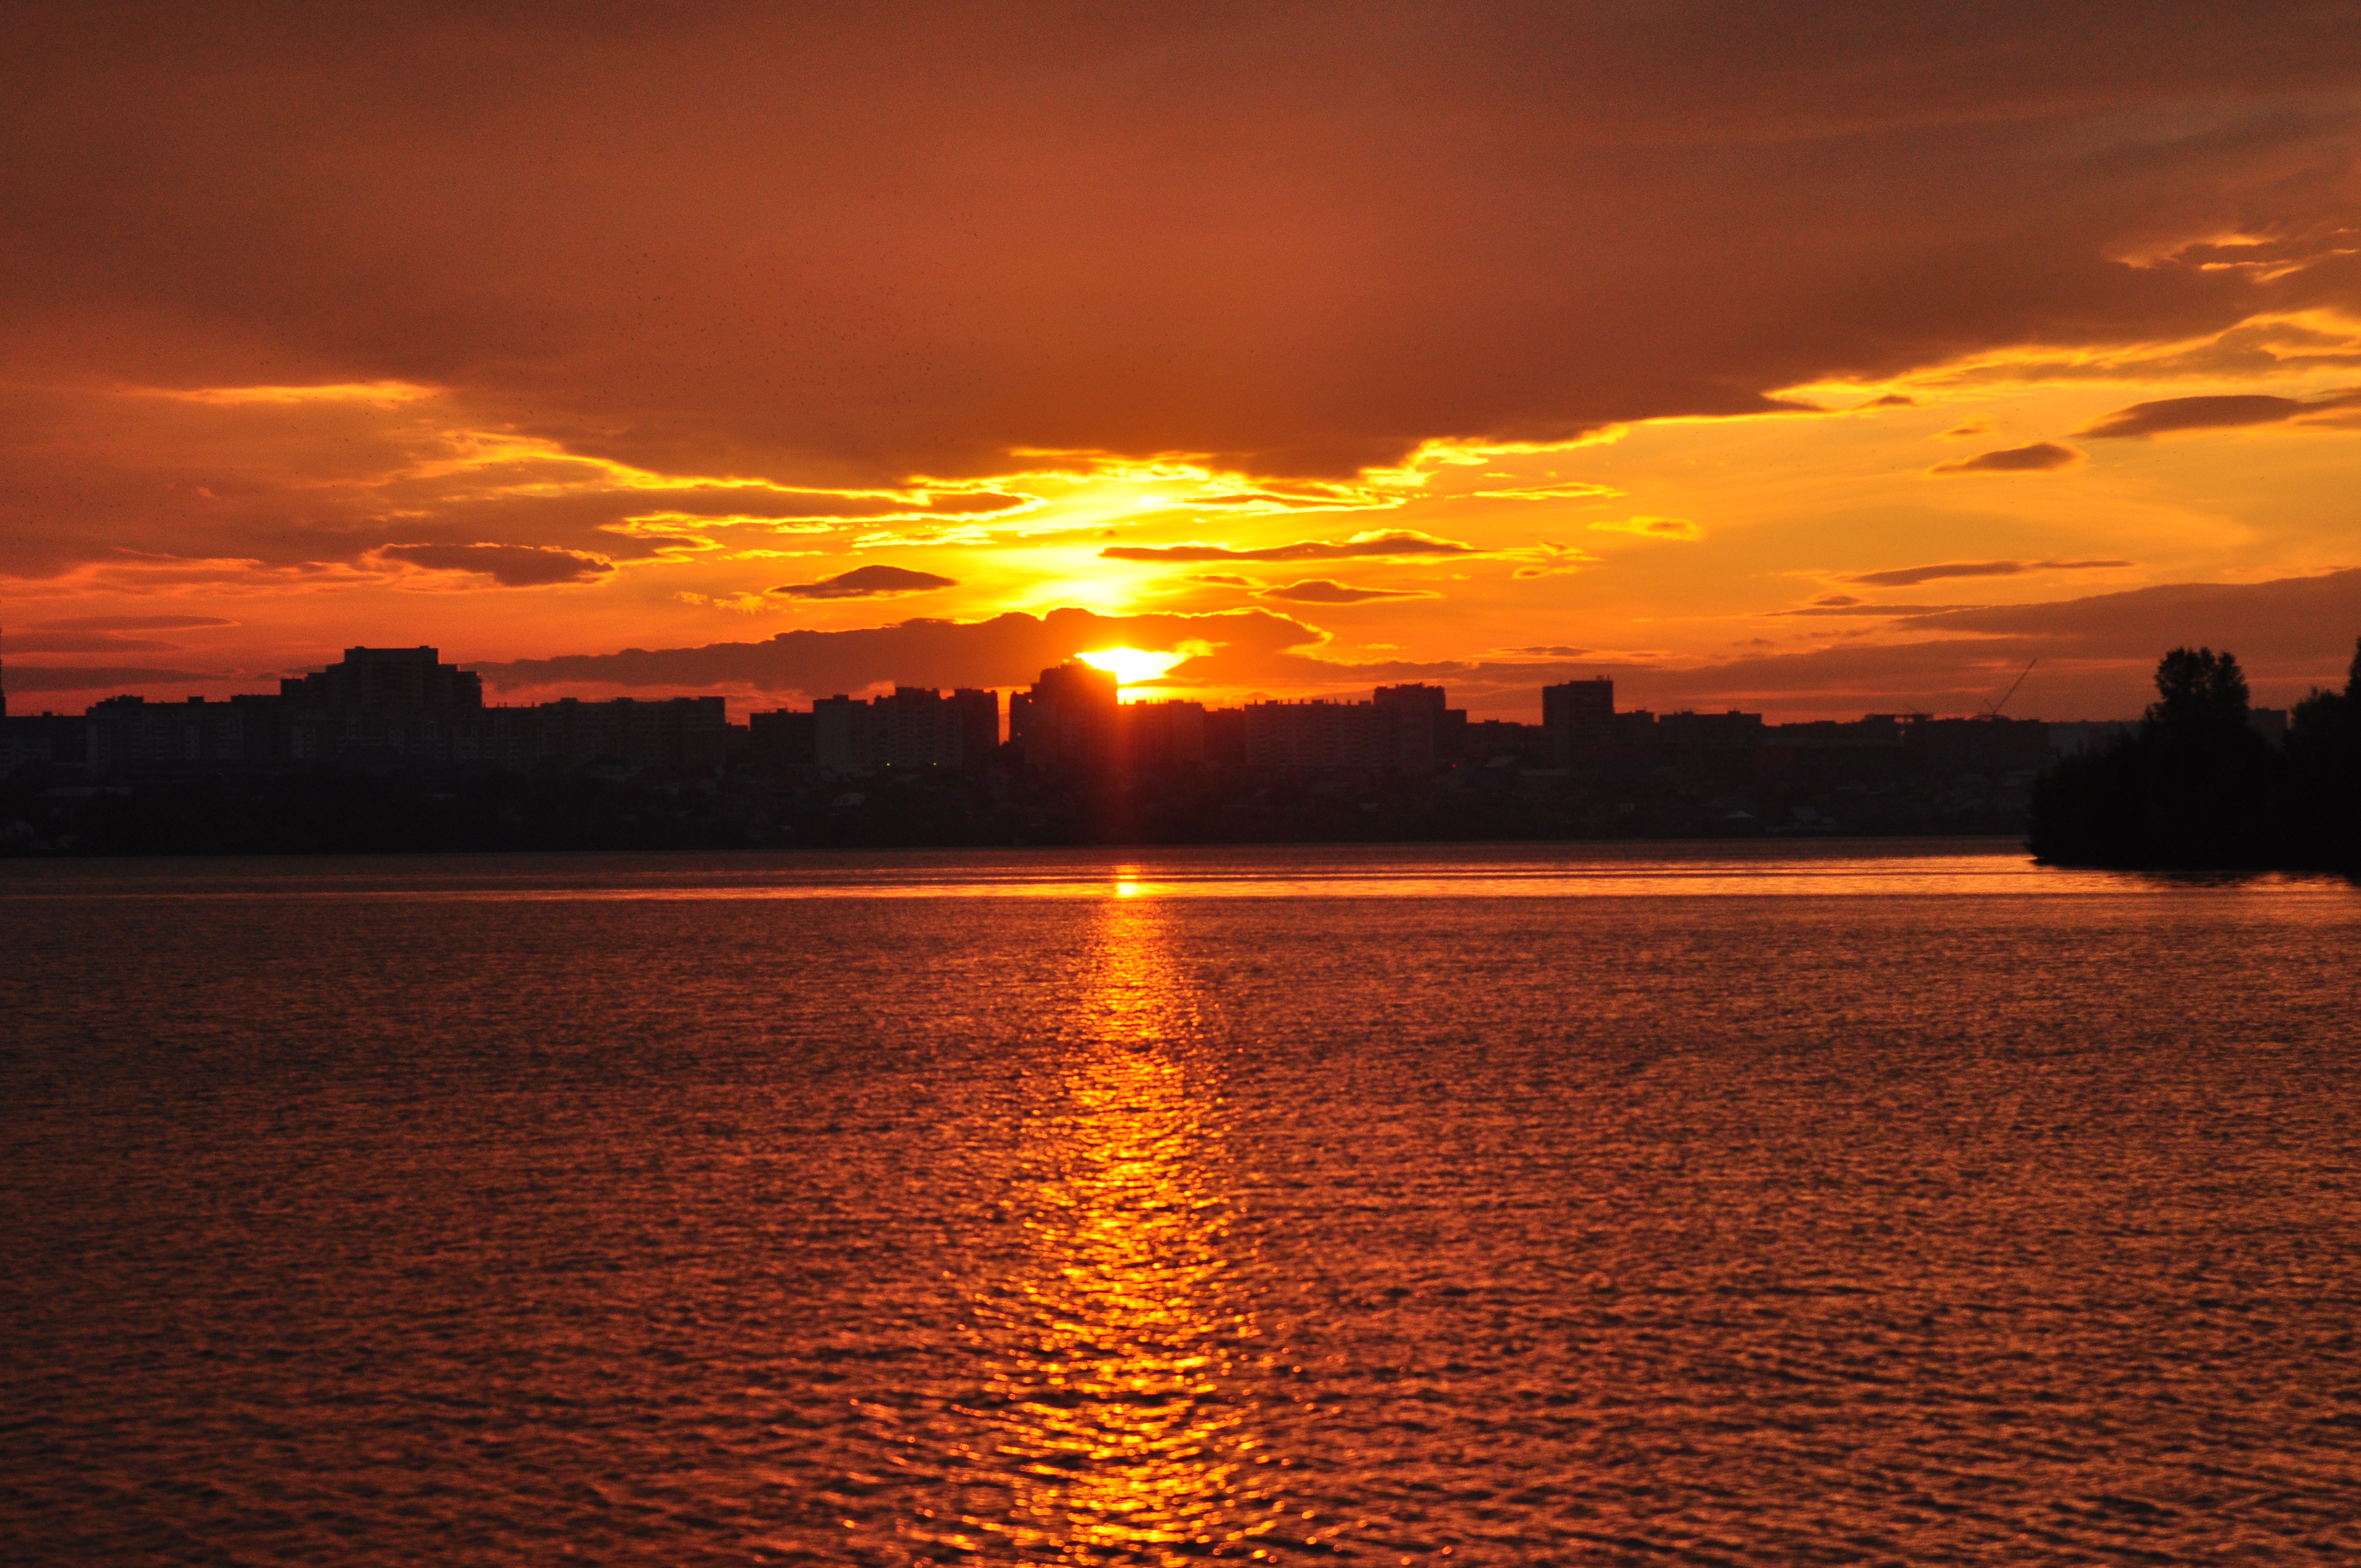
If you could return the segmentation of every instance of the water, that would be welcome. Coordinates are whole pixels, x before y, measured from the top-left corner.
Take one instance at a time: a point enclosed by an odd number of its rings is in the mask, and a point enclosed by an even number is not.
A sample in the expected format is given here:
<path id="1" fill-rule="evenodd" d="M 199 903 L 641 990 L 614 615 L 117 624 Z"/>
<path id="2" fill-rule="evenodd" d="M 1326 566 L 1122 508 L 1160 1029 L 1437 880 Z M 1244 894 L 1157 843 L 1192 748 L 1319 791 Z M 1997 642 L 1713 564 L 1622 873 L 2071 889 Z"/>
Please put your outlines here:
<path id="1" fill-rule="evenodd" d="M 26 1563 L 2349 1563 L 2361 1559 L 2361 891 L 2294 879 L 2195 883 L 2038 872 L 2002 847 L 1501 850 L 52 864 L 0 867 L 6 1053 L 0 1060 L 0 1558 Z"/>

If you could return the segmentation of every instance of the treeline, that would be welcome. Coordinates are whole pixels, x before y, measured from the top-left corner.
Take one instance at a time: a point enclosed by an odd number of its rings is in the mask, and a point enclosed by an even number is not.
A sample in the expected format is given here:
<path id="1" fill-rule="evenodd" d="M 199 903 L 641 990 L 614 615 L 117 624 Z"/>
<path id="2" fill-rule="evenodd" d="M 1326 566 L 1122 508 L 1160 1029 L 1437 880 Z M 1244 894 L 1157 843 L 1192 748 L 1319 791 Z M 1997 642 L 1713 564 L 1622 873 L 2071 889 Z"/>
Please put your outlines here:
<path id="1" fill-rule="evenodd" d="M 2316 690 L 2292 710 L 2284 744 L 2273 744 L 2251 727 L 2248 685 L 2232 653 L 2178 647 L 2160 660 L 2156 677 L 2158 697 L 2136 730 L 2096 753 L 2061 760 L 2037 783 L 2032 803 L 2028 847 L 2039 860 L 2056 864 L 2125 867 L 2361 871 L 2361 640 L 2344 691 Z"/>

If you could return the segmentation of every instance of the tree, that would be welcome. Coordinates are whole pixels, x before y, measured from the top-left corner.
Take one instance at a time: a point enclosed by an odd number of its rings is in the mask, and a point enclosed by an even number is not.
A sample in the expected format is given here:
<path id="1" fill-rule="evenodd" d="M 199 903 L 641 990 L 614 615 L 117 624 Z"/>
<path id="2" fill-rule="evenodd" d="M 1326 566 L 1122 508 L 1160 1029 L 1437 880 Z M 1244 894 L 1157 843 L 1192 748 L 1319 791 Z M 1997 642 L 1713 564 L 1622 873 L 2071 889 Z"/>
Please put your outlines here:
<path id="1" fill-rule="evenodd" d="M 2154 680 L 2160 698 L 2147 710 L 2148 723 L 2178 729 L 2224 729 L 2246 724 L 2250 711 L 2249 687 L 2234 654 L 2226 652 L 2217 654 L 2208 648 L 2190 649 L 2182 646 L 2169 652 L 2160 660 Z"/>
<path id="2" fill-rule="evenodd" d="M 2029 845 L 2040 859 L 2066 863 L 2167 867 L 2257 867 L 2287 863 L 2286 820 L 2272 808 L 2283 790 L 2284 759 L 2249 726 L 2249 690 L 2234 654 L 2181 646 L 2163 655 L 2155 675 L 2158 696 L 2137 732 L 2097 755 L 2064 760 L 2039 781 L 2034 798 Z"/>
<path id="3" fill-rule="evenodd" d="M 2313 849 L 2306 863 L 2361 872 L 2361 639 L 2356 639 L 2355 655 L 2343 693 L 2317 688 L 2296 706 L 2290 717 L 2287 750 L 2287 815 L 2296 834 Z"/>

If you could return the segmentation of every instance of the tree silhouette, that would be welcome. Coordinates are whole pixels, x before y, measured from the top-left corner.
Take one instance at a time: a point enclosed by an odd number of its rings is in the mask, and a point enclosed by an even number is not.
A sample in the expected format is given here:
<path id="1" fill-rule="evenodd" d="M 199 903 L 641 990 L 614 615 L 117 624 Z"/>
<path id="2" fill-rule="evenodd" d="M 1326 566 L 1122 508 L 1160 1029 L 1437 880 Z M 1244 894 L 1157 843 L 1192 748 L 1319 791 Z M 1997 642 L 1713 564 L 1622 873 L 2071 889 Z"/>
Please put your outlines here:
<path id="1" fill-rule="evenodd" d="M 2246 725 L 2250 712 L 2249 688 L 2235 655 L 2225 651 L 2218 655 L 2206 647 L 2193 650 L 2181 646 L 2167 653 L 2159 663 L 2155 678 L 2159 699 L 2147 709 L 2147 719 L 2153 724 L 2186 729 L 2217 729 Z"/>
<path id="2" fill-rule="evenodd" d="M 2157 696 L 2138 730 L 2098 754 L 2061 760 L 2037 783 L 2028 845 L 2045 861 L 2134 867 L 2331 868 L 2361 871 L 2361 641 L 2356 655 L 2345 692 L 2316 691 L 2295 708 L 2285 748 L 2274 747 L 2252 729 L 2249 688 L 2233 653 L 2176 647 L 2160 659 L 2156 674 Z"/>
<path id="3" fill-rule="evenodd" d="M 2291 715 L 2286 753 L 2288 771 L 2287 806 L 2293 831 L 2319 848 L 2318 863 L 2361 871 L 2361 638 L 2357 641 L 2345 691 L 2316 689 L 2296 706 Z"/>

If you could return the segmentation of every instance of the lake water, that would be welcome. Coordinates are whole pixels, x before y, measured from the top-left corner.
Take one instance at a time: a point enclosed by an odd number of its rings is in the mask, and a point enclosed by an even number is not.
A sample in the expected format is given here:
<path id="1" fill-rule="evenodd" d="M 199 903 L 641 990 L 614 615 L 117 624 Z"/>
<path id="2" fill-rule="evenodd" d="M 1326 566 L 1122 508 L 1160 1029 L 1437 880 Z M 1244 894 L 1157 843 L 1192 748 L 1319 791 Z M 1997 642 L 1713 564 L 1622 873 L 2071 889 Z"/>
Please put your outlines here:
<path id="1" fill-rule="evenodd" d="M 2356 1563 L 2361 1546 L 2361 891 L 2336 881 L 2185 882 L 2037 870 L 2004 845 L 1560 848 L 0 865 L 1 1115 L 0 1559 L 27 1563 Z"/>

